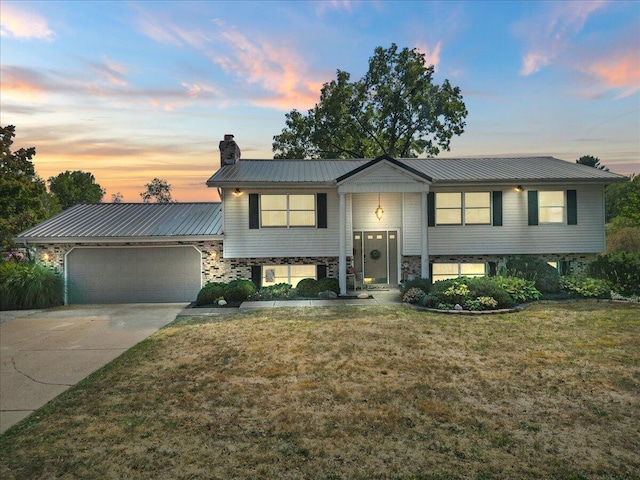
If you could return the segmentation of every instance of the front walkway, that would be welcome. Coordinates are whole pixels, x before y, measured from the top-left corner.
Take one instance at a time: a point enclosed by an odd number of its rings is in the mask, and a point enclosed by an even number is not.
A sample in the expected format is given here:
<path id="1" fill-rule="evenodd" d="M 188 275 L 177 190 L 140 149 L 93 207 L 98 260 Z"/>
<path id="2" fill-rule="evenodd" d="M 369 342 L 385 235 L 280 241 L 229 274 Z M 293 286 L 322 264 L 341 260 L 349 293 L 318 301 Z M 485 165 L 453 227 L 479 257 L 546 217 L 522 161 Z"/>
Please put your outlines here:
<path id="1" fill-rule="evenodd" d="M 242 303 L 238 309 L 222 308 L 210 307 L 212 308 L 186 308 L 179 314 L 182 316 L 189 316 L 212 315 L 233 313 L 234 311 L 264 308 L 293 307 L 323 307 L 346 306 L 376 306 L 402 303 L 399 289 L 395 288 L 387 290 L 378 290 L 364 291 L 369 294 L 371 298 L 359 299 L 361 298 L 341 298 L 330 300 L 282 300 L 260 301 L 247 301 Z M 363 291 L 358 291 L 356 292 L 349 292 L 352 297 Z"/>

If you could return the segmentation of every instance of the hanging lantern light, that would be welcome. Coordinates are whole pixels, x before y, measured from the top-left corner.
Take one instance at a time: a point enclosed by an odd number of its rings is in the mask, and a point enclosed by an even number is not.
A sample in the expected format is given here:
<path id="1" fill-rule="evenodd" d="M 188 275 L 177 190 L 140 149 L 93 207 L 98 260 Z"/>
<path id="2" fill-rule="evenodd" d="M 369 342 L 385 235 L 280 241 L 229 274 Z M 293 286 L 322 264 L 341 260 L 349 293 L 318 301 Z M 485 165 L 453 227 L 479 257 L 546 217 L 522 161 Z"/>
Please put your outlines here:
<path id="1" fill-rule="evenodd" d="M 381 221 L 384 213 L 384 211 L 381 206 L 380 203 L 380 192 L 378 195 L 378 206 L 376 210 L 375 209 L 375 214 L 378 220 Z"/>

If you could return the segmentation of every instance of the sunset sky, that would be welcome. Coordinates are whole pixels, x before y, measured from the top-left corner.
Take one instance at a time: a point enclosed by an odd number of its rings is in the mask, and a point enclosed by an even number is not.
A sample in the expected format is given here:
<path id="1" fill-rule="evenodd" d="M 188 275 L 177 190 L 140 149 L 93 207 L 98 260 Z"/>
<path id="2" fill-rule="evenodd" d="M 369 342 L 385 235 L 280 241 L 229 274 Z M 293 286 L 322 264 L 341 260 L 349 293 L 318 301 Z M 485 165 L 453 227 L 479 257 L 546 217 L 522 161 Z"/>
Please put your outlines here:
<path id="1" fill-rule="evenodd" d="M 155 176 L 168 181 L 177 201 L 214 201 L 218 195 L 204 183 L 219 166 L 218 142 L 228 133 L 234 134 L 245 158 L 272 158 L 271 141 L 284 127 L 285 113 L 294 108 L 305 111 L 317 102 L 322 84 L 335 78 L 336 69 L 348 71 L 357 80 L 366 72 L 368 60 L 377 46 L 417 47 L 436 68 L 435 82 L 447 79 L 461 88 L 469 114 L 465 134 L 452 140 L 451 150 L 441 157 L 550 155 L 573 162 L 584 154 L 595 155 L 614 172 L 628 174 L 640 171 L 640 1 L 542 2 L 422 2 L 337 0 L 333 1 L 238 2 L 60 1 L 0 2 L 1 124 L 17 126 L 14 148 L 36 146 L 35 171 L 45 180 L 66 170 L 90 171 L 107 191 L 104 202 L 120 191 L 126 202 L 141 202 L 139 194 Z"/>

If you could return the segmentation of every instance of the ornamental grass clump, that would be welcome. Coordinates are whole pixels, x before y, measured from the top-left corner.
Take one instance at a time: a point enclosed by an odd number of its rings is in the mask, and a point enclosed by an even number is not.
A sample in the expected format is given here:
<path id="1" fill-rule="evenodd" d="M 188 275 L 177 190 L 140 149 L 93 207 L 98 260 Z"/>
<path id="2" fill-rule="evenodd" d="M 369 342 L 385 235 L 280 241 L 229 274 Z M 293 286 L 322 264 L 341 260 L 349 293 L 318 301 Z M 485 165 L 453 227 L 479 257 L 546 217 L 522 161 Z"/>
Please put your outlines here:
<path id="1" fill-rule="evenodd" d="M 62 277 L 56 270 L 37 263 L 24 263 L 13 261 L 0 262 L 0 310 L 27 309 L 37 309 L 63 305 L 64 301 L 64 285 Z"/>

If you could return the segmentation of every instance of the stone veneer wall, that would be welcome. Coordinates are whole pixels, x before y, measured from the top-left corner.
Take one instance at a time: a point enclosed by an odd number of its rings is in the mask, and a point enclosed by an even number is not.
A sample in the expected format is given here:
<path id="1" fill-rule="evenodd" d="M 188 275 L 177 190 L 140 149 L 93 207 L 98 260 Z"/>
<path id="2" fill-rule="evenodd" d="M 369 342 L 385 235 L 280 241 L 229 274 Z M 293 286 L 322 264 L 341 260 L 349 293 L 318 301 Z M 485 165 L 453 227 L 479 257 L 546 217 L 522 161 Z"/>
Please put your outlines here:
<path id="1" fill-rule="evenodd" d="M 596 259 L 597 254 L 544 254 L 539 256 L 545 261 L 569 261 L 570 274 L 578 274 L 585 273 L 589 264 Z M 480 263 L 495 262 L 498 269 L 504 265 L 506 257 L 497 255 L 464 255 L 460 256 L 442 255 L 430 256 L 430 262 L 435 263 Z M 420 278 L 421 274 L 421 263 L 420 256 L 402 256 L 402 279 Z"/>

